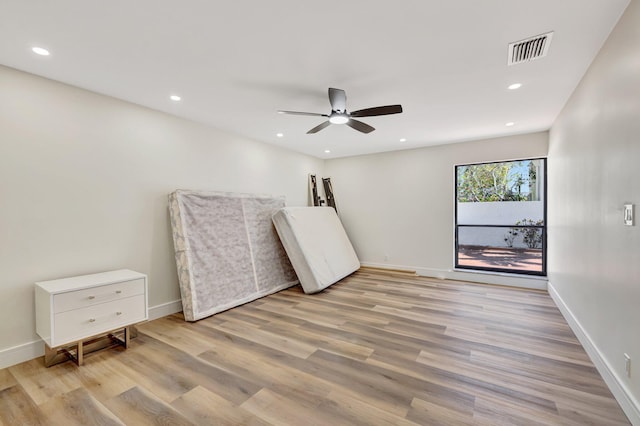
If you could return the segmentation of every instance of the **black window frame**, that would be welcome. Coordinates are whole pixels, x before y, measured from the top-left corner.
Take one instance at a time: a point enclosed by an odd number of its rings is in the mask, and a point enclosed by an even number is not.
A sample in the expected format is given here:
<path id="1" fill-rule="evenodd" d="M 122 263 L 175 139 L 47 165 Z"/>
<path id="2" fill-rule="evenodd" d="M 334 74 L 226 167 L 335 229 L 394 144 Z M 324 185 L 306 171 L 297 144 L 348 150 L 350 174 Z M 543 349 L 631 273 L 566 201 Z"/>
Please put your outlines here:
<path id="1" fill-rule="evenodd" d="M 533 157 L 520 159 L 483 162 L 476 163 L 458 164 L 454 166 L 454 230 L 455 234 L 454 249 L 454 268 L 458 270 L 492 272 L 520 275 L 547 276 L 547 243 L 548 239 L 547 230 L 547 157 Z M 543 170 L 543 225 L 498 225 L 476 224 L 458 224 L 458 167 L 472 166 L 477 165 L 506 163 L 522 161 L 533 161 L 535 160 L 542 160 Z M 516 228 L 537 228 L 542 230 L 542 266 L 541 271 L 532 271 L 509 268 L 497 268 L 477 266 L 459 265 L 459 228 L 463 227 Z"/>

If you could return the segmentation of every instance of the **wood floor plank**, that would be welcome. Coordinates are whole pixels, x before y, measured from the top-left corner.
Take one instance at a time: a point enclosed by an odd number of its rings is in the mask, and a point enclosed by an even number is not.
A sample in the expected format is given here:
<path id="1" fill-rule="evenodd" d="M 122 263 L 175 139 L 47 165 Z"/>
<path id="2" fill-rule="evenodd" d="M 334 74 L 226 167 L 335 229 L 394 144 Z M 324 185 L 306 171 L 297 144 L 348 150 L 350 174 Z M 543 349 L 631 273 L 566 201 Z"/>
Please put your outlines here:
<path id="1" fill-rule="evenodd" d="M 493 398 L 489 400 L 479 397 L 476 402 L 474 413 L 474 424 L 480 426 L 492 426 L 497 425 L 514 426 L 518 425 L 525 426 L 546 426 L 557 425 L 557 418 L 550 414 L 544 416 L 536 415 L 531 416 L 531 410 L 518 406 L 513 406 L 507 402 L 497 398 Z"/>
<path id="2" fill-rule="evenodd" d="M 473 409 L 466 412 L 451 408 L 429 401 L 418 398 L 414 398 L 411 404 L 411 408 L 406 417 L 410 420 L 423 425 L 448 425 L 469 426 L 473 425 Z"/>
<path id="3" fill-rule="evenodd" d="M 351 392 L 336 388 L 317 407 L 318 411 L 325 413 L 331 413 L 335 421 L 331 424 L 336 424 L 340 423 L 354 425 L 392 425 L 407 426 L 420 424 L 396 415 L 386 410 L 371 404 L 367 400 L 358 398 L 358 395 Z"/>
<path id="4" fill-rule="evenodd" d="M 428 377 L 434 383 L 450 389 L 455 389 L 466 394 L 490 397 L 494 395 L 499 395 L 515 403 L 525 406 L 533 406 L 541 412 L 557 412 L 554 402 L 546 396 L 530 392 L 526 386 L 511 386 L 492 375 L 464 374 L 468 371 L 457 368 L 458 364 L 445 368 L 441 367 L 448 364 L 446 360 L 441 360 L 439 365 L 435 366 L 421 358 L 419 362 L 409 365 L 401 365 L 394 359 L 381 360 L 373 359 L 367 361 L 373 365 L 393 370 L 414 378 Z"/>
<path id="5" fill-rule="evenodd" d="M 412 389 L 396 374 L 372 367 L 364 363 L 320 350 L 310 356 L 306 364 L 300 364 L 297 368 L 304 368 L 331 382 L 353 390 L 373 401 L 377 401 L 376 405 L 387 405 L 387 410 L 397 415 L 405 415 L 412 397 Z"/>
<path id="6" fill-rule="evenodd" d="M 106 402 L 108 408 L 128 425 L 159 425 L 192 426 L 196 424 L 193 423 L 176 410 L 144 389 L 135 387 L 115 397 Z"/>
<path id="7" fill-rule="evenodd" d="M 8 425 L 46 425 L 44 416 L 40 409 L 24 390 L 21 385 L 17 384 L 16 385 L 0 390 L 0 424 Z"/>
<path id="8" fill-rule="evenodd" d="M 377 312 L 381 312 L 389 315 L 390 320 L 401 321 L 406 319 L 420 322 L 422 321 L 437 325 L 448 327 L 453 326 L 457 326 L 462 329 L 470 328 L 482 333 L 487 327 L 481 322 L 470 322 L 462 318 L 458 318 L 454 312 L 428 311 L 417 312 L 410 310 L 403 310 L 381 306 L 376 306 L 373 310 Z"/>
<path id="9" fill-rule="evenodd" d="M 304 359 L 314 352 L 317 348 L 311 345 L 306 344 L 295 339 L 290 339 L 284 336 L 265 330 L 257 328 L 249 328 L 243 323 L 232 320 L 229 320 L 224 323 L 215 326 L 217 329 L 228 332 L 237 336 L 260 343 L 265 346 L 281 350 L 291 355 Z"/>
<path id="10" fill-rule="evenodd" d="M 181 424 L 374 425 L 383 424 L 460 425 L 626 425 L 630 424 L 548 293 L 539 291 L 421 277 L 407 273 L 363 269 L 319 293 L 308 296 L 297 286 L 190 324 L 178 313 L 139 326 L 139 335 L 127 350 L 112 350 L 95 353 L 80 368 L 69 362 L 45 369 L 41 358 L 0 370 L 0 424 L 119 424 Z"/>
<path id="11" fill-rule="evenodd" d="M 295 394 L 296 398 L 313 402 L 326 397 L 333 388 L 332 384 L 314 375 L 301 370 L 294 367 L 299 358 L 265 347 L 260 346 L 247 341 L 233 347 L 207 351 L 199 355 L 202 359 L 240 377 L 249 377 L 252 381 L 286 396 L 290 394 Z"/>
<path id="12" fill-rule="evenodd" d="M 254 414 L 255 416 L 275 425 L 297 425 L 322 426 L 335 423 L 326 421 L 325 413 L 317 411 L 315 405 L 309 404 L 305 405 L 292 401 L 286 397 L 281 395 L 274 391 L 264 388 L 250 398 L 241 405 L 243 409 Z"/>
<path id="13" fill-rule="evenodd" d="M 276 305 L 273 305 L 270 300 L 269 303 L 265 303 L 259 306 L 259 309 L 278 314 L 285 312 L 287 315 L 297 319 L 321 325 L 331 325 L 335 326 L 343 324 L 346 321 L 343 319 L 330 316 L 332 315 L 311 313 L 303 310 L 292 308 L 284 309 Z"/>
<path id="14" fill-rule="evenodd" d="M 178 326 L 173 325 L 169 322 L 165 321 L 166 317 L 139 326 L 138 329 L 142 333 L 193 356 L 195 356 L 207 350 L 213 349 L 216 343 L 196 331 L 186 323 L 183 322 Z"/>
<path id="15" fill-rule="evenodd" d="M 260 328 L 268 327 L 272 331 L 284 336 L 289 337 L 313 346 L 315 349 L 320 348 L 326 351 L 352 358 L 364 360 L 370 356 L 373 352 L 373 348 L 338 339 L 333 339 L 319 335 L 310 330 L 305 329 L 304 325 L 296 327 L 269 324 Z"/>
<path id="16" fill-rule="evenodd" d="M 93 354 L 90 359 L 86 361 L 85 367 L 89 364 L 90 368 L 77 368 L 75 372 L 84 389 L 85 389 L 99 401 L 105 401 L 137 385 L 137 382 L 123 371 L 119 361 L 120 353 L 116 357 L 112 352 L 106 351 Z"/>
<path id="17" fill-rule="evenodd" d="M 18 383 L 15 378 L 10 372 L 9 370 L 5 368 L 6 369 L 0 369 L 0 391 L 1 391 L 10 387 L 17 385 Z"/>
<path id="18" fill-rule="evenodd" d="M 48 424 L 70 426 L 74 425 L 83 426 L 116 426 L 125 424 L 114 414 L 105 407 L 98 401 L 92 397 L 88 390 L 84 388 L 78 388 L 76 390 L 63 394 L 51 399 L 39 407 L 46 419 Z"/>
<path id="19" fill-rule="evenodd" d="M 597 425 L 618 426 L 629 425 L 629 421 L 619 409 L 614 400 L 613 404 L 607 404 L 600 401 L 590 404 L 585 402 L 572 405 L 563 401 L 558 403 L 558 408 L 562 421 L 567 423 L 571 422 L 577 425 Z"/>
<path id="20" fill-rule="evenodd" d="M 242 379 L 214 366 L 208 364 L 173 347 L 140 332 L 139 336 L 136 340 L 139 345 L 136 351 L 131 351 L 123 368 L 138 381 L 145 383 L 146 387 L 166 402 L 172 401 L 181 395 L 200 385 L 216 393 L 237 404 L 241 403 L 259 390 L 260 386 L 247 379 Z"/>
<path id="21" fill-rule="evenodd" d="M 511 352 L 505 352 L 499 356 L 494 353 L 490 353 L 480 350 L 472 350 L 469 362 L 471 367 L 479 371 L 486 371 L 479 368 L 485 368 L 491 371 L 510 375 L 516 380 L 528 379 L 565 387 L 569 387 L 573 391 L 586 393 L 595 397 L 600 396 L 609 399 L 610 393 L 594 366 L 569 363 L 562 363 L 563 370 L 571 374 L 570 378 L 561 377 L 554 373 L 554 367 L 558 366 L 558 361 L 536 355 Z"/>
<path id="22" fill-rule="evenodd" d="M 329 371 L 321 366 L 307 362 L 291 355 L 266 347 L 262 347 L 255 343 L 236 339 L 234 347 L 228 347 L 214 351 L 208 351 L 200 355 L 204 359 L 242 377 L 253 377 L 253 380 L 260 381 L 281 395 L 305 402 L 314 403 L 327 397 L 331 390 L 339 389 L 345 392 L 351 392 L 362 400 L 366 400 L 370 404 L 380 407 L 398 415 L 404 415 L 406 409 L 392 401 L 388 401 L 380 398 L 367 386 L 362 386 L 358 383 L 333 371 Z M 247 350 L 238 349 L 237 346 L 243 347 Z"/>
<path id="23" fill-rule="evenodd" d="M 42 358 L 38 358 L 10 367 L 9 370 L 34 402 L 39 405 L 47 401 L 51 398 L 76 389 L 83 386 L 77 374 L 76 364 L 68 363 L 59 364 L 49 368 L 45 368 Z"/>
<path id="24" fill-rule="evenodd" d="M 498 336 L 485 331 L 471 330 L 465 328 L 453 327 L 448 327 L 445 334 L 449 336 L 458 338 L 467 341 L 481 343 L 488 343 L 494 346 L 516 351 L 531 353 L 532 355 L 543 356 L 557 361 L 573 363 L 588 366 L 592 364 L 580 346 L 575 346 L 574 348 L 558 347 L 548 350 L 535 341 L 524 339 L 518 339 L 506 336 Z"/>
<path id="25" fill-rule="evenodd" d="M 304 316 L 312 312 L 323 314 L 332 318 L 331 323 L 336 325 L 340 325 L 354 316 L 357 316 L 359 321 L 364 323 L 368 323 L 375 326 L 387 324 L 389 320 L 388 316 L 380 315 L 368 308 L 348 303 L 344 303 L 335 297 L 336 293 L 331 293 L 331 299 L 315 297 L 312 299 L 307 299 L 291 308 L 282 312 L 289 314 L 292 312 L 302 312 Z"/>
<path id="26" fill-rule="evenodd" d="M 262 311 L 259 307 L 265 304 L 264 302 L 262 305 L 258 305 L 248 304 L 244 310 L 246 314 L 259 318 L 262 322 L 261 328 L 266 324 L 277 324 L 289 326 L 297 326 L 308 323 L 305 320 L 286 315 L 284 309 L 281 313 L 275 312 Z"/>
<path id="27" fill-rule="evenodd" d="M 243 425 L 262 426 L 270 424 L 253 415 L 253 414 L 198 385 L 197 387 L 186 393 L 171 403 L 171 406 L 181 413 L 196 425 L 228 425 L 230 426 Z"/>

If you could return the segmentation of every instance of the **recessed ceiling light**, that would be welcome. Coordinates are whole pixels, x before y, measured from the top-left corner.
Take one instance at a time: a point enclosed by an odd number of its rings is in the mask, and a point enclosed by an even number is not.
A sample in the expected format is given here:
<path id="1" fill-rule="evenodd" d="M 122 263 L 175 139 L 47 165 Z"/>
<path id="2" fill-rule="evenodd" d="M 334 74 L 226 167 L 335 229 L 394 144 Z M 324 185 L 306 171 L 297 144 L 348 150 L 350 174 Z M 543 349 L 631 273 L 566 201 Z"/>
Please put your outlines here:
<path id="1" fill-rule="evenodd" d="M 398 141 L 402 142 L 406 142 L 407 139 L 406 138 L 402 138 Z"/>
<path id="2" fill-rule="evenodd" d="M 510 90 L 514 90 L 518 89 L 523 85 L 520 83 L 514 83 L 508 86 L 509 91 Z"/>
<path id="3" fill-rule="evenodd" d="M 42 56 L 49 56 L 50 54 L 50 53 L 47 49 L 40 47 L 33 47 L 32 50 L 35 53 Z"/>
<path id="4" fill-rule="evenodd" d="M 504 124 L 506 125 L 504 126 L 510 127 L 515 125 L 515 123 L 513 122 L 508 122 Z"/>
<path id="5" fill-rule="evenodd" d="M 284 136 L 283 133 L 278 133 L 275 135 L 279 138 L 282 138 Z"/>
<path id="6" fill-rule="evenodd" d="M 176 102 L 181 100 L 181 97 L 177 95 L 171 95 L 170 98 L 172 101 L 176 101 Z"/>
<path id="7" fill-rule="evenodd" d="M 331 151 L 329 150 L 324 150 L 324 152 L 328 154 L 329 153 L 331 153 Z"/>

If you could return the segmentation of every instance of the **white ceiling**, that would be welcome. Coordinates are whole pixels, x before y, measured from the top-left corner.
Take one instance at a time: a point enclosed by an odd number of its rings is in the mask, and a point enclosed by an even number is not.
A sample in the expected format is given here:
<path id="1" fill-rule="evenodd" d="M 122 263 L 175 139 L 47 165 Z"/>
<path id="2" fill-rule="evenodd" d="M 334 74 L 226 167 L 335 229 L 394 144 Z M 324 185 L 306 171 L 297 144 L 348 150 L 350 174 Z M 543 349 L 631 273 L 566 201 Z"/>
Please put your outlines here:
<path id="1" fill-rule="evenodd" d="M 220 1 L 132 0 L 0 0 L 0 64 L 101 93 L 210 125 L 243 136 L 323 158 L 332 158 L 544 130 L 549 128 L 630 0 L 449 0 L 351 1 L 251 0 Z M 305 132 L 323 121 L 319 118 L 276 114 L 278 109 L 329 113 L 328 86 L 346 90 L 348 110 L 398 103 L 403 104 L 404 114 L 361 119 L 378 129 L 366 136 L 344 125 L 334 125 L 312 136 Z M 507 43 L 554 30 L 553 40 L 548 57 L 507 68 Z M 34 45 L 50 49 L 50 57 L 39 57 L 30 51 Z M 506 90 L 515 81 L 524 85 L 517 91 Z M 169 94 L 179 94 L 183 99 L 178 103 L 169 100 Z"/>

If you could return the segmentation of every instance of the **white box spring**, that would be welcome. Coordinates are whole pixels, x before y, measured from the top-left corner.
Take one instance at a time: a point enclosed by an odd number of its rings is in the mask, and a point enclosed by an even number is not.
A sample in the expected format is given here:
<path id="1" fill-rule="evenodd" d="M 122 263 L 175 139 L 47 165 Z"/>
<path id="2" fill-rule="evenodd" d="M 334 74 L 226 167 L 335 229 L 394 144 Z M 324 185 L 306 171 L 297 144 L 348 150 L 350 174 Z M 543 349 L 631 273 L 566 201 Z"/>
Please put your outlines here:
<path id="1" fill-rule="evenodd" d="M 295 273 L 279 240 L 271 220 L 273 213 L 284 206 L 284 197 L 273 197 L 256 195 L 178 190 L 169 195 L 170 212 L 177 267 L 185 320 L 194 321 L 292 286 L 298 283 Z"/>
<path id="2" fill-rule="evenodd" d="M 320 291 L 359 269 L 360 263 L 344 229 L 334 209 L 329 207 L 285 207 L 273 214 L 273 222 L 305 293 L 314 293 Z"/>

